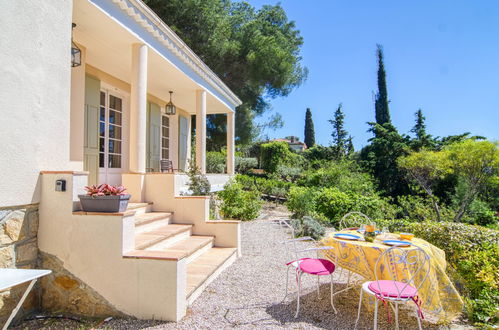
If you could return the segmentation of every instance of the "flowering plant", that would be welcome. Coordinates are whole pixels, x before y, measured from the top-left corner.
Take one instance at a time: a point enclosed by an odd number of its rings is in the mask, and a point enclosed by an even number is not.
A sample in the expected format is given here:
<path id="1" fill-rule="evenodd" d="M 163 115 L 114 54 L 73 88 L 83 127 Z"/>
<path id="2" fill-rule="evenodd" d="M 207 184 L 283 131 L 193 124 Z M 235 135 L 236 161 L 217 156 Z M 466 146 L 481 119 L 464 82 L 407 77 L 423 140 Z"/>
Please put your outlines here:
<path id="1" fill-rule="evenodd" d="M 123 192 L 127 189 L 121 185 L 119 186 L 115 186 L 107 184 L 104 183 L 97 186 L 96 185 L 86 186 L 85 189 L 87 193 L 87 195 L 92 196 L 112 196 L 127 195 Z"/>

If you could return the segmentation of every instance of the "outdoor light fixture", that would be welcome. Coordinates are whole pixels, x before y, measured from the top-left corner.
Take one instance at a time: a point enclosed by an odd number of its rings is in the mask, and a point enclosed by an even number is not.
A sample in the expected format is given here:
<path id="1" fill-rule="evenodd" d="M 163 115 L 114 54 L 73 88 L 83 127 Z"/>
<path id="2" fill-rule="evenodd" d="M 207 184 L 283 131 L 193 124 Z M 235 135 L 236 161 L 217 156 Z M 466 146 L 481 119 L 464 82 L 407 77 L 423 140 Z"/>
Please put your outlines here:
<path id="1" fill-rule="evenodd" d="M 172 102 L 172 95 L 173 91 L 169 91 L 170 95 L 170 101 L 166 104 L 165 109 L 166 116 L 167 115 L 175 115 L 176 113 L 176 107 Z"/>
<path id="2" fill-rule="evenodd" d="M 73 39 L 73 30 L 76 26 L 76 24 L 74 23 L 72 23 L 71 42 L 71 65 L 72 67 L 76 67 L 81 65 L 81 51 L 74 42 Z"/>

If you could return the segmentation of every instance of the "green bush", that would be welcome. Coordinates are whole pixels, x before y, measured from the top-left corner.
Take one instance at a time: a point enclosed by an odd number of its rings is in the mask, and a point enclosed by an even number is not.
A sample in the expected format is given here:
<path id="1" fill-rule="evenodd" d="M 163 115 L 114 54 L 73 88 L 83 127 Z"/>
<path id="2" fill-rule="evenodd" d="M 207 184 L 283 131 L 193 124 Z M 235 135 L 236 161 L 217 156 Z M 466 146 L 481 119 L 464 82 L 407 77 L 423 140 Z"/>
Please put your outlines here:
<path id="1" fill-rule="evenodd" d="M 215 152 L 211 151 L 206 153 L 206 169 L 207 173 L 224 173 L 225 171 L 226 161 L 226 157 L 223 153 L 219 152 Z"/>
<path id="2" fill-rule="evenodd" d="M 349 212 L 354 205 L 355 200 L 347 193 L 343 192 L 336 188 L 324 188 L 320 190 L 318 195 L 316 199 L 316 211 L 323 214 L 329 218 L 334 227 L 338 223 L 342 216 Z"/>
<path id="3" fill-rule="evenodd" d="M 189 180 L 187 183 L 187 185 L 193 196 L 204 196 L 209 194 L 211 190 L 211 185 L 206 176 L 200 172 L 199 168 L 195 164 L 194 160 L 191 160 L 189 164 L 189 169 L 187 173 Z"/>
<path id="4" fill-rule="evenodd" d="M 286 205 L 289 210 L 293 213 L 293 218 L 297 219 L 301 219 L 302 217 L 312 215 L 316 210 L 316 199 L 318 194 L 318 190 L 311 188 L 294 186 L 290 188 L 287 198 Z"/>
<path id="5" fill-rule="evenodd" d="M 219 192 L 218 195 L 221 199 L 220 213 L 226 218 L 244 220 L 250 220 L 254 219 L 258 216 L 261 209 L 261 204 L 260 193 L 254 190 L 244 191 L 241 184 L 235 181 L 231 181 L 224 186 L 224 190 Z"/>
<path id="6" fill-rule="evenodd" d="M 265 171 L 267 173 L 275 173 L 279 165 L 284 164 L 291 158 L 292 153 L 287 143 L 285 142 L 271 142 L 260 145 L 261 155 L 260 160 L 261 166 Z"/>
<path id="7" fill-rule="evenodd" d="M 487 226 L 497 224 L 498 220 L 499 220 L 494 211 L 490 209 L 487 203 L 479 199 L 475 199 L 471 204 L 466 214 L 463 218 L 464 221 L 469 223 L 483 226 Z"/>
<path id="8" fill-rule="evenodd" d="M 249 172 L 250 170 L 258 167 L 258 162 L 256 158 L 252 158 L 238 157 L 239 156 L 235 157 L 235 171 L 238 173 L 245 174 Z"/>
<path id="9" fill-rule="evenodd" d="M 317 240 L 321 239 L 325 233 L 325 229 L 322 225 L 318 220 L 311 216 L 306 216 L 300 219 L 294 219 L 291 223 L 295 230 L 296 237 L 300 237 L 307 236 L 311 237 Z"/>

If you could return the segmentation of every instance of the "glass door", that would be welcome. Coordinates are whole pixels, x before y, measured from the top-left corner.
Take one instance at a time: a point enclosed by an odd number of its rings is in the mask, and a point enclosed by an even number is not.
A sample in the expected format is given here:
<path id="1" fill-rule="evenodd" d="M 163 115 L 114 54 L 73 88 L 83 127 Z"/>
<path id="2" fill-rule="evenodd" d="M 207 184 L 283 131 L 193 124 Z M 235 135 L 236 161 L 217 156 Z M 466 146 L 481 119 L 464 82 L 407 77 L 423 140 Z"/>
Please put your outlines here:
<path id="1" fill-rule="evenodd" d="M 123 99 L 106 91 L 101 91 L 100 96 L 99 134 L 99 168 L 100 170 L 99 183 L 119 184 L 121 181 L 122 157 L 123 122 Z"/>

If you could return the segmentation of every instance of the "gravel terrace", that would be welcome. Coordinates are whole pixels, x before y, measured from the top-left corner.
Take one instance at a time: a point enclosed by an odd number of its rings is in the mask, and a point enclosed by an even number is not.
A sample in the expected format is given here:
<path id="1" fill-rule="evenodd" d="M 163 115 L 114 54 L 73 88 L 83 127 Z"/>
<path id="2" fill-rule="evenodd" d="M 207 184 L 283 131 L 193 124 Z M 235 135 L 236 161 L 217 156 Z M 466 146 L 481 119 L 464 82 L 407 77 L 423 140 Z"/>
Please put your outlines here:
<path id="1" fill-rule="evenodd" d="M 359 289 L 348 290 L 335 297 L 335 305 L 339 313 L 335 315 L 329 303 L 329 279 L 322 278 L 320 299 L 316 298 L 316 277 L 304 275 L 302 279 L 303 287 L 300 314 L 297 320 L 293 318 L 296 307 L 295 285 L 290 275 L 290 294 L 284 302 L 286 268 L 284 264 L 287 258 L 282 242 L 287 236 L 278 226 L 270 224 L 270 220 L 289 217 L 285 208 L 267 204 L 264 209 L 260 218 L 254 221 L 242 223 L 242 257 L 220 275 L 203 293 L 188 310 L 186 317 L 178 323 L 129 319 L 114 319 L 108 322 L 98 321 L 89 321 L 79 322 L 68 320 L 58 320 L 50 319 L 24 322 L 15 329 L 31 329 L 44 328 L 49 329 L 90 328 L 127 329 L 275 329 L 283 328 L 304 329 L 353 329 L 356 320 Z M 415 314 L 412 307 L 407 309 L 401 308 L 400 315 L 400 329 L 418 329 Z M 387 324 L 387 314 L 384 307 L 380 307 L 378 320 L 380 329 L 395 329 L 394 324 Z M 372 329 L 373 314 L 363 310 L 359 329 Z M 347 277 L 338 279 L 336 274 L 335 279 L 335 291 L 345 287 Z M 450 329 L 430 324 L 426 320 L 423 324 L 424 329 Z M 470 329 L 465 324 L 451 324 L 451 329 Z M 305 249 L 311 243 L 301 243 Z"/>

